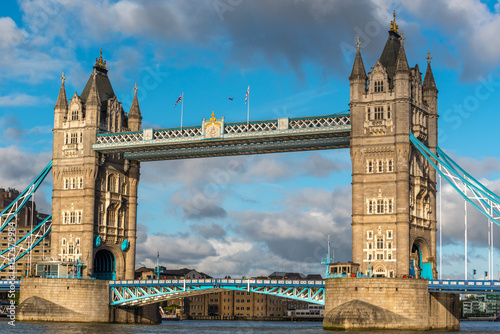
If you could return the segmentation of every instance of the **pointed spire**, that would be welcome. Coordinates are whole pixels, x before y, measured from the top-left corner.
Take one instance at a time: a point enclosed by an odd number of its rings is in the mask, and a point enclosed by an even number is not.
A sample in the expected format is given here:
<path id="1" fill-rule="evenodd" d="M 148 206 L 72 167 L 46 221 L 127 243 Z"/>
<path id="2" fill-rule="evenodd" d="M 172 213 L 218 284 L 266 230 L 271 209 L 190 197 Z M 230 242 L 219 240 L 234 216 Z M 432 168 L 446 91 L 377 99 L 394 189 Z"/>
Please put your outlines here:
<path id="1" fill-rule="evenodd" d="M 431 61 L 432 57 L 430 56 L 430 52 L 428 52 L 428 56 L 426 57 L 427 61 L 427 67 L 423 83 L 423 88 L 426 89 L 437 89 L 433 75 L 431 67 Z"/>
<path id="2" fill-rule="evenodd" d="M 94 71 L 92 75 L 92 82 L 87 100 L 86 101 L 87 106 L 99 106 L 101 105 L 101 101 L 98 93 L 96 80 L 97 74 L 95 70 Z"/>
<path id="3" fill-rule="evenodd" d="M 137 96 L 137 89 L 138 91 L 137 83 L 136 83 L 134 88 L 134 95 L 133 99 L 128 116 L 131 117 L 131 116 L 140 118 L 141 120 L 142 118 L 142 117 L 141 113 Z"/>
<path id="4" fill-rule="evenodd" d="M 66 77 L 64 76 L 64 72 L 62 72 L 62 74 L 61 81 L 62 81 L 60 90 L 56 103 L 55 108 L 66 109 L 68 108 L 68 103 L 65 89 L 65 85 L 64 85 Z"/>
<path id="5" fill-rule="evenodd" d="M 141 113 L 137 96 L 137 92 L 138 88 L 136 82 L 134 89 L 134 96 L 128 115 L 128 121 L 129 129 L 132 131 L 140 131 L 141 129 L 142 117 Z"/>
<path id="6" fill-rule="evenodd" d="M 409 67 L 407 59 L 404 48 L 404 42 L 405 38 L 401 32 L 400 45 L 400 47 L 398 53 L 398 55 L 396 61 L 396 73 L 401 72 L 405 72 L 409 71 Z"/>
<path id="7" fill-rule="evenodd" d="M 398 25 L 396 23 L 396 13 L 394 9 L 393 16 L 393 21 L 391 21 L 391 27 L 390 31 L 397 33 L 398 33 Z"/>
<path id="8" fill-rule="evenodd" d="M 360 78 L 366 80 L 367 78 L 366 72 L 364 66 L 360 50 L 360 47 L 361 43 L 358 35 L 357 40 L 356 44 L 357 48 L 357 50 L 353 66 L 350 77 L 348 78 L 351 80 L 356 78 Z"/>

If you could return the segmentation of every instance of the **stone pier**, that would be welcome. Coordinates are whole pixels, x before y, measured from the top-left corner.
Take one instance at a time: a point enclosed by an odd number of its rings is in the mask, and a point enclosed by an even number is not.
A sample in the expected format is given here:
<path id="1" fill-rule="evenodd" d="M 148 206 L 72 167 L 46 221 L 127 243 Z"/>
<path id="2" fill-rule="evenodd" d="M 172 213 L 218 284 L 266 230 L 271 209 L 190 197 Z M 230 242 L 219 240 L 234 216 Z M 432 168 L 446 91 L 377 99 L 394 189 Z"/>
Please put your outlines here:
<path id="1" fill-rule="evenodd" d="M 429 293 L 427 280 L 417 279 L 375 278 L 331 278 L 326 280 L 325 289 L 325 317 L 323 323 L 324 329 L 337 330 L 456 330 L 460 329 L 459 316 L 459 299 L 458 294 L 442 293 Z"/>
<path id="2" fill-rule="evenodd" d="M 83 322 L 118 323 L 151 324 L 157 324 L 161 322 L 161 317 L 159 313 L 158 304 L 153 304 L 141 307 L 119 309 L 110 305 L 110 293 L 108 281 L 101 280 L 79 279 L 33 278 L 22 278 L 21 283 L 19 306 L 16 313 L 16 320 L 37 321 Z"/>

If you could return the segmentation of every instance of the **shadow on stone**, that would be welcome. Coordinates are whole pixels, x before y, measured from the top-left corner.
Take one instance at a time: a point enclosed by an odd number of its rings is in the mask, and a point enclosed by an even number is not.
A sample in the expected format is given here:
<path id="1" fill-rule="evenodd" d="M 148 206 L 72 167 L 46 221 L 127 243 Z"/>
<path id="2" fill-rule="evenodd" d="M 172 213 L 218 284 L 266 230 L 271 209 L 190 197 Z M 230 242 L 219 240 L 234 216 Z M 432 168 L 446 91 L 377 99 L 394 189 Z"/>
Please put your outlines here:
<path id="1" fill-rule="evenodd" d="M 78 317 L 79 313 L 50 301 L 40 297 L 32 296 L 21 303 L 17 309 L 17 313 L 16 316 L 21 320 L 39 320 L 41 316 L 47 319 L 56 320 L 62 317 Z"/>
<path id="2" fill-rule="evenodd" d="M 352 300 L 336 307 L 325 315 L 324 324 L 324 329 L 336 330 L 355 329 L 369 330 L 370 329 L 396 329 L 404 327 L 404 323 L 409 322 L 407 318 L 382 308 L 360 300 Z"/>

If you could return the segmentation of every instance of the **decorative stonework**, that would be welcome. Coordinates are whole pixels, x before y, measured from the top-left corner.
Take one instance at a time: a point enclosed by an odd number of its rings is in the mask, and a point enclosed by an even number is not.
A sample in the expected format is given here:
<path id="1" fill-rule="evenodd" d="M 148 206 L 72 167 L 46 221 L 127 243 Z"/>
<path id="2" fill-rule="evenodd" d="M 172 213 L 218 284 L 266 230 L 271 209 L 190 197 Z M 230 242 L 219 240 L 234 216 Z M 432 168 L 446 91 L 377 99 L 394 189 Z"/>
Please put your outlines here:
<path id="1" fill-rule="evenodd" d="M 202 127 L 204 135 L 204 138 L 218 138 L 222 136 L 224 120 L 224 118 L 218 119 L 216 119 L 214 112 L 213 110 L 212 113 L 211 117 L 208 122 L 204 120 L 206 119 L 203 119 Z"/>

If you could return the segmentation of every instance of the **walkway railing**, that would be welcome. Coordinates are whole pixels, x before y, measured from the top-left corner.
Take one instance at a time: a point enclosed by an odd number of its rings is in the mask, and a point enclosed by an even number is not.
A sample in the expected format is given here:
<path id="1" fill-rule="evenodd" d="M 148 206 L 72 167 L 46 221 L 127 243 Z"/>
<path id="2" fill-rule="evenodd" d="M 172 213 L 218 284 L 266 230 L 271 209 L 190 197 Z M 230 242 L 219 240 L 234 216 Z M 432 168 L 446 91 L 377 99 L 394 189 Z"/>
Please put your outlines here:
<path id="1" fill-rule="evenodd" d="M 428 280 L 429 292 L 437 292 L 460 293 L 466 293 L 491 294 L 500 294 L 500 281 L 489 281 L 467 280 Z"/>
<path id="2" fill-rule="evenodd" d="M 274 120 L 257 121 L 246 123 L 224 123 L 224 118 L 207 121 L 203 120 L 203 125 L 183 128 L 159 129 L 148 129 L 138 132 L 98 134 L 93 149 L 97 151 L 107 153 L 120 153 L 126 158 L 132 160 L 161 160 L 215 156 L 239 155 L 248 154 L 324 149 L 348 147 L 350 140 L 350 113 L 322 116 L 294 118 L 282 118 Z"/>

